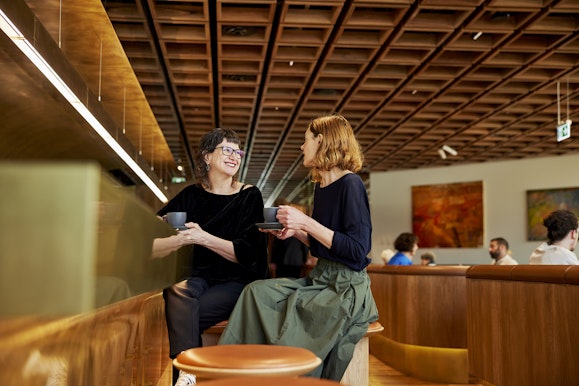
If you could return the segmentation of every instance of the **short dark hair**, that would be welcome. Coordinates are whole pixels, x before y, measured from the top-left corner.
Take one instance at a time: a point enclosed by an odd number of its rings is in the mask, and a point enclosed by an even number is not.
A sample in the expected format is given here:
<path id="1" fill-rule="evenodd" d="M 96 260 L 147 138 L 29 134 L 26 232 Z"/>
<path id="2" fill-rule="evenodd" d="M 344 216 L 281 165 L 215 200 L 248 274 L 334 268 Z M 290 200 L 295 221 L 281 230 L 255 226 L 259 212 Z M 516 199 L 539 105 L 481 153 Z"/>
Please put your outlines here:
<path id="1" fill-rule="evenodd" d="M 495 241 L 498 245 L 502 245 L 505 246 L 505 247 L 508 252 L 509 248 L 509 245 L 507 240 L 501 237 L 497 237 L 490 240 L 491 242 Z"/>
<path id="2" fill-rule="evenodd" d="M 225 138 L 228 142 L 240 145 L 240 140 L 236 132 L 230 129 L 216 128 L 202 137 L 200 141 L 198 150 L 196 155 L 195 172 L 195 176 L 202 185 L 207 187 L 209 186 L 207 166 L 204 159 L 205 154 L 213 152 L 217 146 L 219 146 Z M 236 179 L 234 175 L 233 184 Z"/>
<path id="3" fill-rule="evenodd" d="M 401 252 L 411 252 L 414 245 L 418 243 L 418 238 L 415 234 L 411 233 L 401 233 L 395 240 L 394 245 L 395 249 Z"/>
<path id="4" fill-rule="evenodd" d="M 548 229 L 548 244 L 552 244 L 565 238 L 569 232 L 578 229 L 579 226 L 577 216 L 572 211 L 564 209 L 551 212 L 544 220 L 543 225 Z"/>

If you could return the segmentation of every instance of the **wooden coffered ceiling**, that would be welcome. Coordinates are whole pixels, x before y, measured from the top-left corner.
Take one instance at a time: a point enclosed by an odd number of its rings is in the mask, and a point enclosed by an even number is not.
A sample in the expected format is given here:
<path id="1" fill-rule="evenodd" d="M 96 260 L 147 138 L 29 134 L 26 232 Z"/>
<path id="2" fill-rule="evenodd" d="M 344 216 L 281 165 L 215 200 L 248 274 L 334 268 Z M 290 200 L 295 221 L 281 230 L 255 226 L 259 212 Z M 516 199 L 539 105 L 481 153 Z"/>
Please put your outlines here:
<path id="1" fill-rule="evenodd" d="M 320 114 L 338 112 L 350 120 L 365 153 L 364 173 L 565 154 L 579 151 L 576 131 L 570 139 L 557 143 L 555 135 L 558 118 L 579 122 L 579 0 L 458 0 L 324 1 L 262 0 L 225 1 L 143 0 L 101 0 L 172 155 L 171 168 L 181 163 L 191 179 L 192 156 L 201 136 L 215 126 L 237 130 L 249 155 L 242 164 L 240 179 L 260 187 L 266 200 L 278 197 L 302 200 L 312 194 L 300 149 L 308 122 Z M 452 146 L 459 154 L 442 159 L 438 152 L 442 145 Z M 82 11 L 82 1 L 77 0 L 76 12 Z"/>

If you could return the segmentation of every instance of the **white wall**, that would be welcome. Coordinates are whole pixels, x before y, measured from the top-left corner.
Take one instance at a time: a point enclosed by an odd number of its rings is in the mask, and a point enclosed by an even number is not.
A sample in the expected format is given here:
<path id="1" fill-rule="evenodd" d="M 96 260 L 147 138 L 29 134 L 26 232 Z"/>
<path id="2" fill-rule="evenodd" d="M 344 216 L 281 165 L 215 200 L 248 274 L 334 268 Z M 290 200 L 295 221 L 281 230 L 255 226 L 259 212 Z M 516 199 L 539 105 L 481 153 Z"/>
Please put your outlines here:
<path id="1" fill-rule="evenodd" d="M 476 181 L 483 180 L 484 210 L 484 244 L 482 248 L 430 248 L 437 256 L 437 262 L 443 264 L 487 264 L 491 262 L 488 252 L 489 239 L 496 237 L 503 237 L 508 240 L 515 259 L 522 264 L 528 264 L 530 254 L 539 243 L 526 241 L 526 190 L 573 187 L 579 186 L 579 154 L 564 156 L 497 162 L 386 172 L 370 173 L 370 204 L 373 226 L 373 246 L 370 256 L 374 261 L 378 260 L 382 250 L 386 248 L 394 249 L 393 242 L 397 235 L 403 232 L 412 232 L 411 186 Z M 419 264 L 420 254 L 427 250 L 420 248 L 414 258 L 414 264 Z"/>

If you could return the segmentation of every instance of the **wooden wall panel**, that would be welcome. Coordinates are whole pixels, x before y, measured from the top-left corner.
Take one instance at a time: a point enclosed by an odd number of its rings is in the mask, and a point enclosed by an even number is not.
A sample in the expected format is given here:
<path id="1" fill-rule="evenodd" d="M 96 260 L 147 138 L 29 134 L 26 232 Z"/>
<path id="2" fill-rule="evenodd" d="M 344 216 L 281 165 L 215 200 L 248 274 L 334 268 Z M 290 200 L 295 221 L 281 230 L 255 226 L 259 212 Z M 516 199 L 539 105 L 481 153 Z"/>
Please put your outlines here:
<path id="1" fill-rule="evenodd" d="M 568 266 L 533 267 L 528 266 L 521 269 L 513 269 L 510 276 L 506 275 L 504 270 L 486 267 L 484 274 L 479 276 L 475 269 L 469 275 L 467 286 L 468 307 L 467 305 L 469 371 L 473 377 L 497 386 L 536 385 L 579 385 L 579 373 L 575 364 L 575 358 L 579 357 L 579 335 L 577 331 L 579 286 L 565 281 Z M 497 270 L 493 279 L 492 271 Z"/>
<path id="2" fill-rule="evenodd" d="M 455 348 L 466 348 L 466 279 L 465 274 L 467 267 L 370 267 L 368 271 L 372 281 L 372 289 L 379 313 L 379 318 L 385 329 L 381 334 L 400 343 L 432 347 Z"/>
<path id="3" fill-rule="evenodd" d="M 0 385 L 54 385 L 59 384 L 93 386 L 156 385 L 164 370 L 169 366 L 168 343 L 164 312 L 164 302 L 160 292 L 153 292 L 134 297 L 102 308 L 93 312 L 71 317 L 52 319 L 38 317 L 33 320 L 8 319 L 0 321 Z"/>

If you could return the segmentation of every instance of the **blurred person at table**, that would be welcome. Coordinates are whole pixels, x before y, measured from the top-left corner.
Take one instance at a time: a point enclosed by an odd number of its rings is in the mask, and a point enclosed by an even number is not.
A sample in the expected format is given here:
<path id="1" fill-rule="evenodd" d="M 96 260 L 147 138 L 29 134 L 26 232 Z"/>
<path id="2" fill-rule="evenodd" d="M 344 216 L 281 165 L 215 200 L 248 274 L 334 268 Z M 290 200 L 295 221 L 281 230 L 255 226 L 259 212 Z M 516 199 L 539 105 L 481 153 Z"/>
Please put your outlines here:
<path id="1" fill-rule="evenodd" d="M 577 216 L 572 211 L 563 209 L 554 211 L 544 219 L 543 224 L 547 229 L 547 241 L 540 244 L 530 256 L 530 264 L 561 265 L 579 265 L 579 261 L 574 252 L 579 236 L 579 226 Z"/>
<path id="2" fill-rule="evenodd" d="M 421 256 L 421 265 L 426 266 L 436 266 L 436 260 L 435 262 L 436 256 L 434 253 L 434 252 L 429 251 L 424 253 Z"/>
<path id="3" fill-rule="evenodd" d="M 415 234 L 411 233 L 402 233 L 395 239 L 394 246 L 397 251 L 393 257 L 389 260 L 388 265 L 412 265 L 412 260 L 418 248 L 418 238 Z"/>
<path id="4" fill-rule="evenodd" d="M 362 152 L 349 122 L 342 115 L 334 114 L 317 118 L 310 122 L 305 132 L 305 139 L 301 149 L 303 153 L 303 165 L 310 169 L 310 177 L 315 183 L 313 211 L 311 217 L 295 207 L 280 205 L 277 217 L 284 229 L 267 231 L 281 239 L 294 238 L 309 246 L 310 253 L 319 259 L 307 277 L 296 279 L 285 278 L 257 281 L 245 287 L 218 344 L 270 344 L 302 347 L 315 353 L 324 362 L 308 375 L 340 381 L 353 355 L 355 344 L 366 334 L 369 324 L 379 318 L 370 287 L 370 279 L 366 271 L 370 258 L 372 225 L 366 188 L 361 178 L 356 174 L 363 165 Z"/>
<path id="5" fill-rule="evenodd" d="M 226 129 L 215 129 L 201 138 L 197 155 L 195 174 L 199 183 L 186 187 L 171 200 L 157 213 L 160 217 L 169 212 L 183 211 L 187 212 L 186 230 L 181 231 L 176 235 L 154 241 L 154 256 L 160 257 L 189 244 L 193 244 L 192 271 L 186 279 L 163 290 L 171 358 L 188 349 L 201 346 L 201 334 L 205 329 L 228 318 L 243 288 L 250 282 L 268 277 L 266 236 L 254 225 L 263 221 L 263 199 L 260 191 L 257 187 L 241 183 L 236 178 L 244 152 L 239 148 L 239 138 L 234 131 Z M 195 376 L 174 369 L 173 380 L 179 386 L 195 384 Z"/>
<path id="6" fill-rule="evenodd" d="M 497 237 L 490 240 L 489 249 L 489 256 L 493 259 L 491 264 L 496 265 L 516 265 L 520 264 L 509 254 L 509 245 L 506 239 L 501 237 Z"/>

